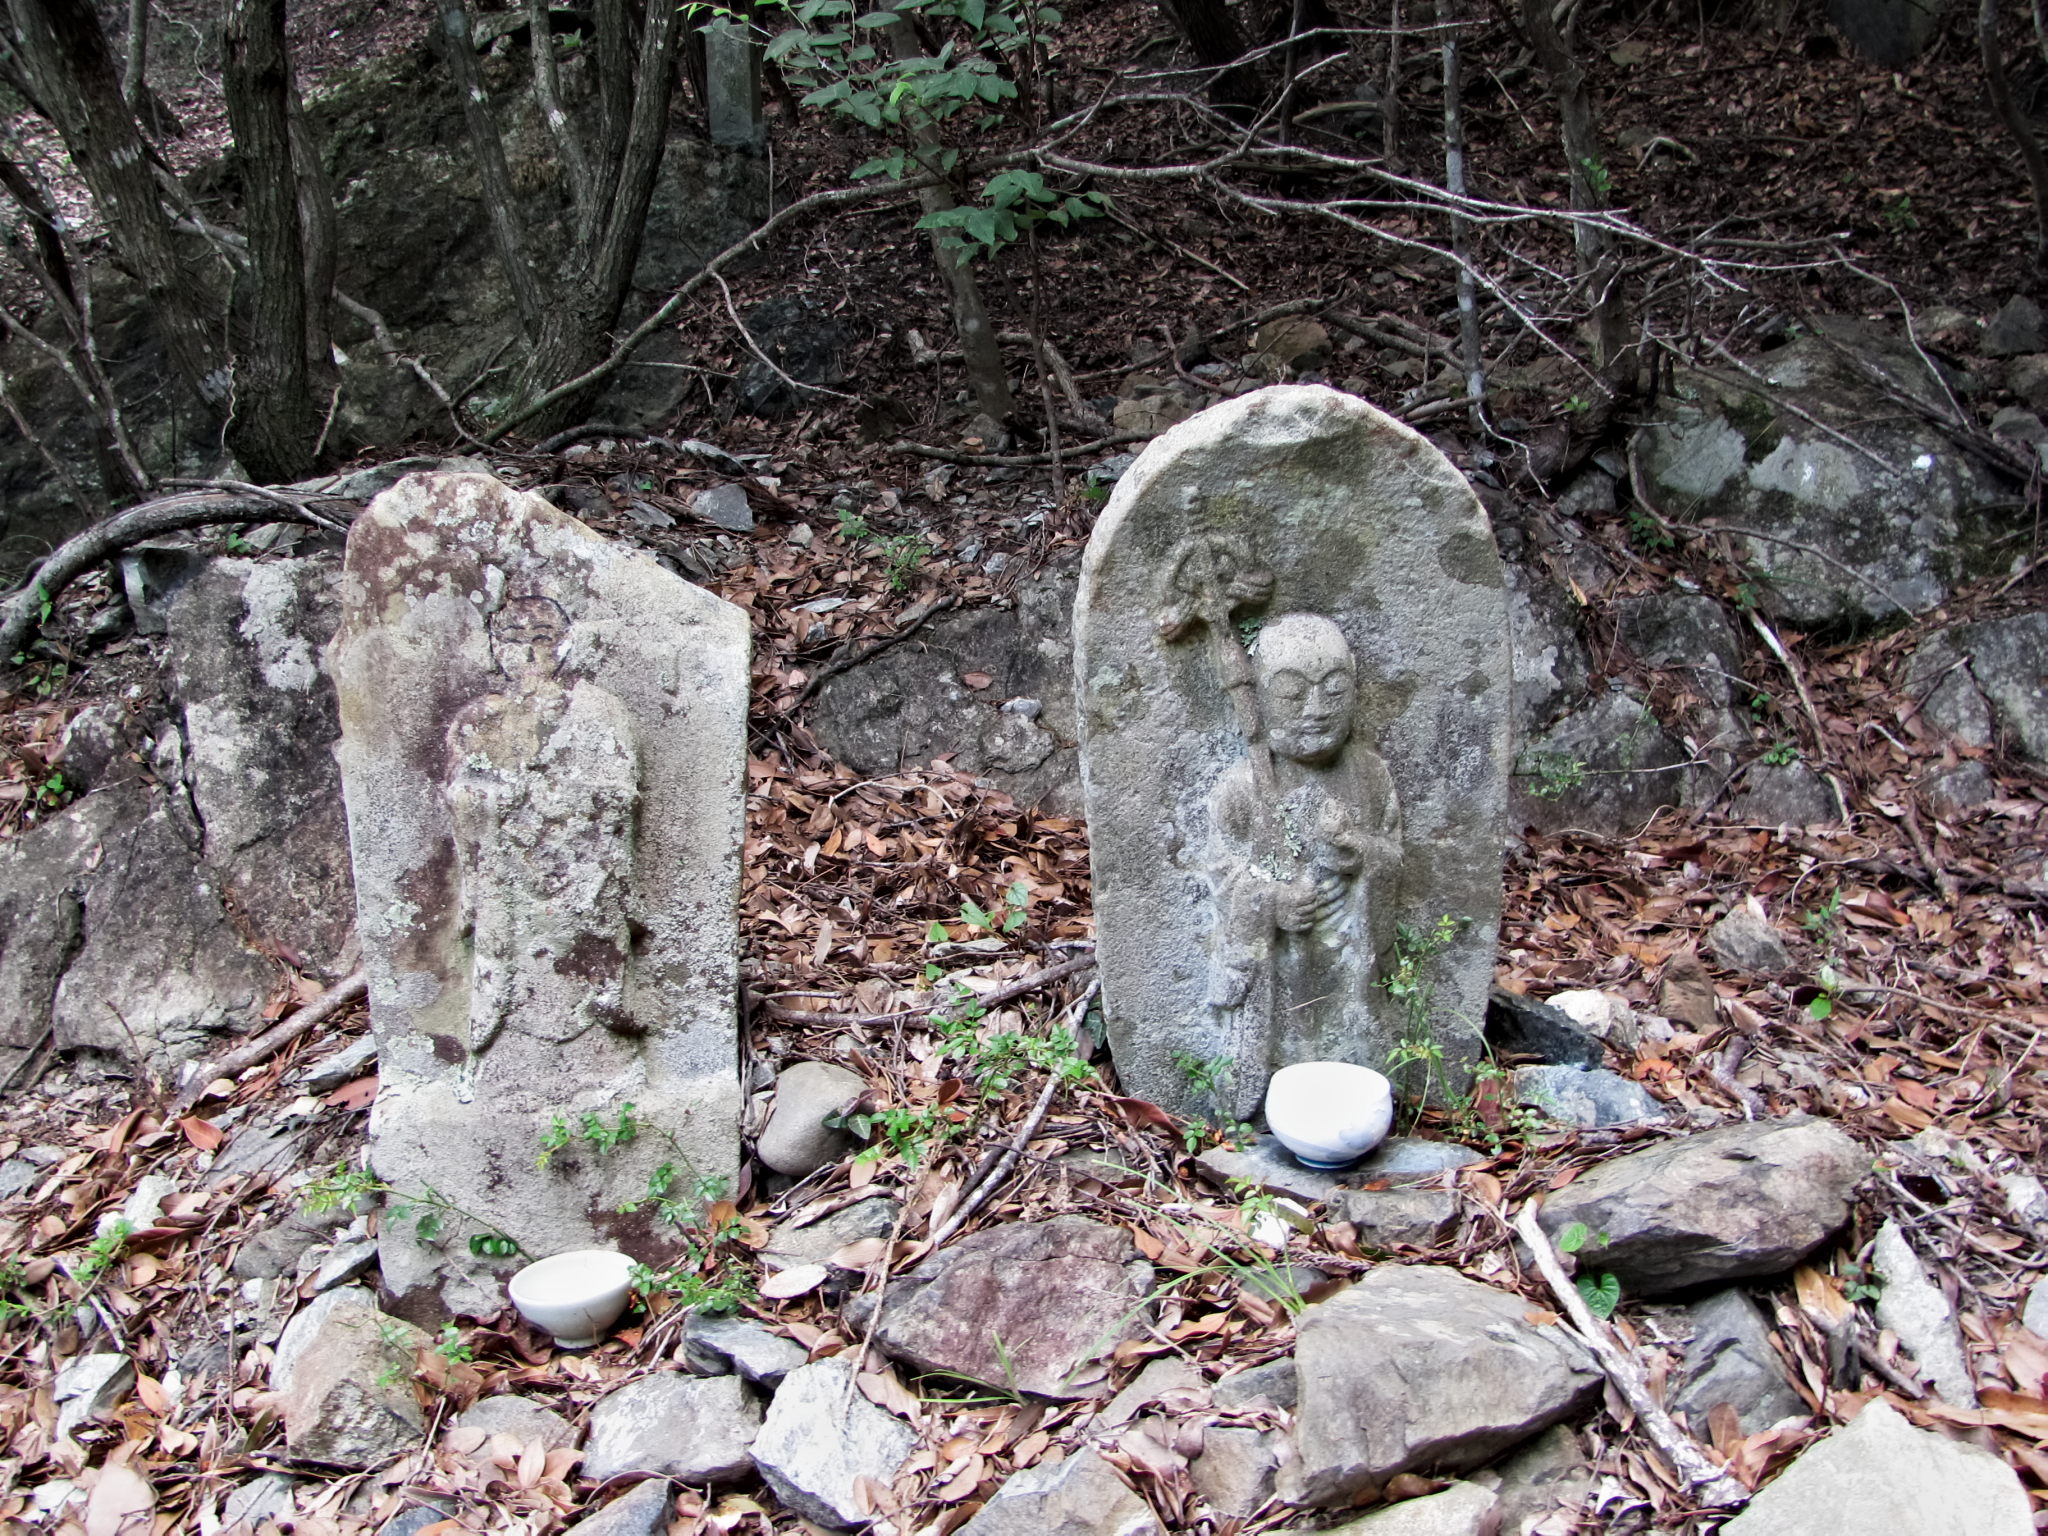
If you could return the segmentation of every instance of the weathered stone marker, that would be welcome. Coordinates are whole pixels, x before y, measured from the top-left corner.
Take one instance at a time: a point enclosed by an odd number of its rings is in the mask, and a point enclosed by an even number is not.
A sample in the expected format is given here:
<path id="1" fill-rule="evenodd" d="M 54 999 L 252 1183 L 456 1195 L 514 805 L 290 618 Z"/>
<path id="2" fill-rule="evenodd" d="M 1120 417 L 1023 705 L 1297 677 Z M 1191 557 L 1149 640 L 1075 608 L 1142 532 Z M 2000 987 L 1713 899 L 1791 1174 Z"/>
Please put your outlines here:
<path id="1" fill-rule="evenodd" d="M 1503 572 L 1486 515 L 1463 477 L 1422 437 L 1355 398 L 1321 386 L 1274 386 L 1212 408 L 1156 438 L 1119 482 L 1087 548 L 1075 611 L 1077 683 L 1101 978 L 1112 1051 L 1126 1090 L 1186 1113 L 1253 1113 L 1272 1071 L 1293 1061 L 1342 1060 L 1387 1070 L 1404 1040 L 1426 1057 L 1409 1071 L 1418 1090 L 1424 1068 L 1460 1082 L 1477 1054 L 1500 917 L 1508 753 L 1509 650 Z M 1419 993 L 1402 997 L 1384 985 L 1406 952 Z M 1198 1061 L 1228 1061 L 1228 1085 L 1205 1093 Z"/>
<path id="2" fill-rule="evenodd" d="M 761 101 L 763 53 L 748 15 L 743 12 L 717 17 L 704 27 L 706 70 L 706 100 L 709 135 L 713 144 L 759 151 L 766 144 Z"/>
<path id="3" fill-rule="evenodd" d="M 621 1214 L 663 1162 L 674 1165 L 672 1195 L 683 1197 L 695 1176 L 731 1175 L 738 1160 L 734 993 L 750 631 L 742 612 L 529 495 L 482 474 L 412 475 L 375 499 L 349 534 L 341 627 L 332 650 L 343 731 L 341 754 L 362 944 L 382 1067 L 371 1145 L 375 1171 L 404 1197 L 432 1189 L 460 1211 L 424 1241 L 415 1222 L 386 1220 L 379 1243 L 385 1286 L 405 1311 L 493 1311 L 503 1301 L 491 1258 L 471 1253 L 470 1237 L 508 1234 L 531 1256 L 611 1244 L 652 1259 L 667 1246 L 648 1214 Z M 576 1131 L 589 1113 L 615 1131 L 627 1106 L 638 1133 L 605 1154 L 579 1138 L 537 1167 L 543 1136 L 558 1119 Z"/>

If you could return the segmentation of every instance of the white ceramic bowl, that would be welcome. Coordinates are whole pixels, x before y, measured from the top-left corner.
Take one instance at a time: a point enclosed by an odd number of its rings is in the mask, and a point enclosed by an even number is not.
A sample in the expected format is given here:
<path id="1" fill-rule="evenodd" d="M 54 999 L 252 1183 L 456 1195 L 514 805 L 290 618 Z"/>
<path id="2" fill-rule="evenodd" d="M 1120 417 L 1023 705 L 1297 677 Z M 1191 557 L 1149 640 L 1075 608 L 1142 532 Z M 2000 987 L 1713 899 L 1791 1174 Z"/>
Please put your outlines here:
<path id="1" fill-rule="evenodd" d="M 1341 1062 L 1304 1062 L 1284 1067 L 1272 1075 L 1265 1098 L 1265 1114 L 1270 1130 L 1303 1165 L 1321 1169 L 1346 1168 L 1386 1138 L 1393 1120 L 1392 1088 L 1387 1077 L 1369 1068 Z"/>
<path id="2" fill-rule="evenodd" d="M 588 1348 L 599 1342 L 623 1313 L 628 1299 L 633 1260 L 623 1253 L 607 1250 L 576 1250 L 544 1258 L 519 1270 L 509 1281 L 510 1298 L 521 1315 L 536 1328 L 551 1335 L 561 1348 Z"/>

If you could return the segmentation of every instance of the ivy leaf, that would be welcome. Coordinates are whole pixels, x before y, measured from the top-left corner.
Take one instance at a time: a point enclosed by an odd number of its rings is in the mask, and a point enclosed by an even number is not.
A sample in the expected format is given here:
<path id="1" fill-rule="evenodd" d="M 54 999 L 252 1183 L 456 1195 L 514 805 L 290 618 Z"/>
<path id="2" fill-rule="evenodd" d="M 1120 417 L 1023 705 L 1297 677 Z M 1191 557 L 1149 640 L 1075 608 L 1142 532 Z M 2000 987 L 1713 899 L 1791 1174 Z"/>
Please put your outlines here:
<path id="1" fill-rule="evenodd" d="M 1575 1285 L 1590 1311 L 1597 1317 L 1604 1320 L 1612 1316 L 1621 1301 L 1621 1289 L 1619 1281 L 1613 1274 L 1604 1272 L 1596 1276 L 1581 1276 L 1576 1279 Z"/>

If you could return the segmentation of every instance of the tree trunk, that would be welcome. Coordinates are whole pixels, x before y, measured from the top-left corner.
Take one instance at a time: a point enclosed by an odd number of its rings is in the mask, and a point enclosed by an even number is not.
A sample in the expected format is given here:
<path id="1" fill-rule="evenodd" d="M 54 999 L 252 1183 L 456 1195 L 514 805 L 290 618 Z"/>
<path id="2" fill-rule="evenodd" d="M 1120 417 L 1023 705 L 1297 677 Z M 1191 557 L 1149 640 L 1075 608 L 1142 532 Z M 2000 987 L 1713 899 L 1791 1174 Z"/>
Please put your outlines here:
<path id="1" fill-rule="evenodd" d="M 223 77 L 225 104 L 242 173 L 244 229 L 248 244 L 252 292 L 245 325 L 236 325 L 235 397 L 227 435 L 241 461 L 260 482 L 296 479 L 312 471 L 320 418 L 308 385 L 306 264 L 288 103 L 291 87 L 284 35 L 285 0 L 228 0 L 223 29 Z"/>
<path id="2" fill-rule="evenodd" d="M 989 323 L 978 284 L 966 257 L 949 244 L 949 231 L 934 228 L 928 234 L 934 261 L 948 287 L 954 324 L 971 390 L 980 413 L 999 423 L 1005 423 L 1015 406 L 995 330 Z M 912 134 L 921 169 L 936 173 L 941 170 L 941 146 L 935 125 L 920 111 L 906 110 L 904 119 Z M 907 23 L 899 21 L 885 29 L 893 53 L 898 60 L 920 56 L 920 44 Z M 949 186 L 943 183 L 918 191 L 920 208 L 925 215 L 953 210 L 958 205 Z"/>
<path id="3" fill-rule="evenodd" d="M 73 0 L 9 0 L 38 97 L 49 110 L 75 166 L 86 183 L 121 261 L 141 286 L 162 334 L 173 367 L 211 413 L 225 419 L 230 405 L 230 373 L 216 335 L 220 305 L 216 288 L 201 265 L 187 258 L 158 195 L 153 159 L 121 94 L 119 74 L 93 8 Z M 267 478 L 263 466 L 244 463 L 257 479 Z"/>
<path id="4" fill-rule="evenodd" d="M 1549 0 L 1522 0 L 1522 21 L 1538 64 L 1547 78 L 1560 115 L 1561 139 L 1569 174 L 1570 207 L 1577 213 L 1595 212 L 1607 205 L 1602 186 L 1607 174 L 1584 69 L 1575 50 L 1575 39 L 1559 31 Z M 1583 222 L 1574 222 L 1573 233 L 1577 270 L 1586 287 L 1592 308 L 1595 354 L 1598 367 L 1612 376 L 1633 371 L 1624 363 L 1628 342 L 1628 317 L 1618 267 L 1612 257 L 1606 232 Z"/>
<path id="5" fill-rule="evenodd" d="M 1462 72 L 1456 0 L 1436 0 L 1436 19 L 1441 35 L 1444 105 L 1444 147 L 1446 188 L 1456 199 L 1467 196 L 1466 151 L 1462 121 Z M 1484 426 L 1485 377 L 1468 219 L 1455 213 L 1451 219 L 1453 253 L 1457 264 L 1456 291 L 1467 391 L 1475 429 Z"/>
<path id="6" fill-rule="evenodd" d="M 525 243 L 502 143 L 490 111 L 474 49 L 467 0 L 440 0 L 441 42 L 461 103 L 494 245 L 528 338 L 538 337 L 546 310 L 537 280 L 527 260 Z"/>
<path id="7" fill-rule="evenodd" d="M 1206 69 L 1218 71 L 1208 89 L 1209 98 L 1217 104 L 1244 107 L 1256 104 L 1258 94 L 1256 78 L 1252 69 L 1236 65 L 1246 52 L 1245 38 L 1226 0 L 1157 0 L 1163 14 L 1188 43 L 1198 62 Z"/>
<path id="8" fill-rule="evenodd" d="M 1995 108 L 2019 147 L 2033 192 L 2037 222 L 2037 243 L 2034 261 L 2036 275 L 2048 276 L 2048 161 L 2025 113 L 2012 100 L 1999 41 L 1999 0 L 1981 0 L 1978 27 L 1980 48 L 1990 97 Z"/>

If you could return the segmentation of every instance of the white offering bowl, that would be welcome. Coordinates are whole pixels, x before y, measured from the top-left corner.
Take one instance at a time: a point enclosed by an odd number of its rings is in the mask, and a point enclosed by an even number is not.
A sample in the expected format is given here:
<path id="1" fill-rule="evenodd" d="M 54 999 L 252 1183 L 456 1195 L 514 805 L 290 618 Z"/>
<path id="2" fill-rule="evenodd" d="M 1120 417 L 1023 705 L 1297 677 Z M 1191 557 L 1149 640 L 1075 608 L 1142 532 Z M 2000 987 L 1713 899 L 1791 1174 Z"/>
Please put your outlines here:
<path id="1" fill-rule="evenodd" d="M 1269 1129 L 1304 1166 L 1321 1169 L 1346 1168 L 1386 1138 L 1393 1120 L 1392 1088 L 1387 1077 L 1369 1068 L 1341 1062 L 1304 1062 L 1282 1068 L 1271 1077 L 1265 1099 L 1265 1113 Z"/>
<path id="2" fill-rule="evenodd" d="M 628 1300 L 633 1259 L 622 1253 L 608 1250 L 576 1250 L 544 1258 L 519 1270 L 509 1282 L 510 1298 L 521 1315 L 536 1328 L 553 1336 L 556 1345 L 563 1348 L 589 1348 L 598 1343 L 623 1313 Z"/>

